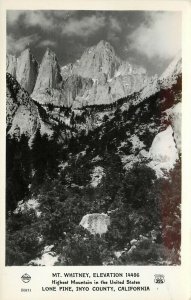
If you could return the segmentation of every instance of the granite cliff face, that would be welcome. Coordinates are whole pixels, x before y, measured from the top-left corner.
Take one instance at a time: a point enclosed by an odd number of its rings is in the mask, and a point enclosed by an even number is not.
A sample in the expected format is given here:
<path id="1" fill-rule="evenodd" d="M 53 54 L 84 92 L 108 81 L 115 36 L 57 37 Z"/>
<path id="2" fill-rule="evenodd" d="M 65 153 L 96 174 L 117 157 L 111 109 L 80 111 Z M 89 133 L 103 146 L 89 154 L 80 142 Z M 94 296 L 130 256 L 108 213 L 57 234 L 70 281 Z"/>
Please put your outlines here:
<path id="1" fill-rule="evenodd" d="M 38 63 L 35 58 L 32 54 L 29 48 L 27 48 L 22 52 L 18 58 L 12 55 L 7 55 L 7 62 L 6 60 L 7 66 L 6 64 L 7 73 L 9 73 L 14 77 L 16 78 L 18 82 L 21 86 L 23 88 L 30 94 L 31 94 L 34 88 L 36 81 L 38 73 Z"/>
<path id="2" fill-rule="evenodd" d="M 18 58 L 17 60 L 16 77 L 17 80 L 24 89 L 30 94 L 31 94 L 34 88 L 36 81 L 38 73 L 38 64 L 36 60 L 32 54 L 29 48 L 25 49 Z"/>
<path id="3" fill-rule="evenodd" d="M 60 72 L 60 69 L 57 58 L 55 53 L 49 49 L 47 49 L 42 60 L 42 62 L 40 66 L 38 75 L 34 89 L 34 90 L 31 96 L 33 99 L 41 103 L 50 103 L 56 101 L 58 102 L 61 101 L 62 95 L 61 96 L 60 86 L 62 79 Z"/>
<path id="4" fill-rule="evenodd" d="M 23 89 L 14 77 L 7 73 L 6 84 L 7 84 L 6 91 L 6 117 L 7 133 L 11 136 L 15 136 L 19 139 L 23 133 L 25 135 L 29 138 L 29 143 L 33 138 L 37 130 L 40 129 L 41 134 L 47 133 L 45 134 L 51 135 L 52 131 L 49 125 L 43 120 L 39 111 L 38 107 L 30 97 L 28 93 Z"/>

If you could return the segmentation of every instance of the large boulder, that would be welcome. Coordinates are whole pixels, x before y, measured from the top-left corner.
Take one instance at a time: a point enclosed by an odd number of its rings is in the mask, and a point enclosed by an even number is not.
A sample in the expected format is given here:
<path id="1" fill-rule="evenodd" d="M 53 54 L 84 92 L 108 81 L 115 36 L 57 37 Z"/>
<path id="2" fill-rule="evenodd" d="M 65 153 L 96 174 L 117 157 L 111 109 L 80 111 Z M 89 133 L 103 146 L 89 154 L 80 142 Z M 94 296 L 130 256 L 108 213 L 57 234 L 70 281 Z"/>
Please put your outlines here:
<path id="1" fill-rule="evenodd" d="M 176 162 L 179 158 L 178 152 L 174 137 L 174 133 L 172 128 L 173 127 L 169 126 L 165 130 L 157 134 L 154 139 L 152 143 L 151 147 L 149 151 L 149 156 L 152 160 L 149 165 L 155 170 L 158 177 L 163 176 L 163 170 L 168 172 L 169 171 L 173 168 Z"/>
<path id="2" fill-rule="evenodd" d="M 86 229 L 92 234 L 97 234 L 101 235 L 107 232 L 108 231 L 108 227 L 110 224 L 110 218 L 107 214 L 101 213 L 95 213 L 91 214 L 88 214 L 83 217 L 80 223 L 81 226 Z"/>

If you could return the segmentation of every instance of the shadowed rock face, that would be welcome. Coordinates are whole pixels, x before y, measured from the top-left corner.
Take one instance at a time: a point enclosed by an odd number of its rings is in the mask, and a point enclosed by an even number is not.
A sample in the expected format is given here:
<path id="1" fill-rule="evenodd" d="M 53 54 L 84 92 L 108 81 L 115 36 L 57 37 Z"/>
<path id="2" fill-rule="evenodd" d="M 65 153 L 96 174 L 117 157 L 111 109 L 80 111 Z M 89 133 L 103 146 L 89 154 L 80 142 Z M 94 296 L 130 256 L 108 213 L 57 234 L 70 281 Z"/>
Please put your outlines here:
<path id="1" fill-rule="evenodd" d="M 6 79 L 7 87 L 6 92 L 7 98 L 6 115 L 8 132 L 10 135 L 14 135 L 16 131 L 20 134 L 18 135 L 24 134 L 30 137 L 36 132 L 37 128 L 39 128 L 40 124 L 38 109 L 28 94 L 20 85 L 16 80 L 16 79 L 9 74 L 7 74 L 7 81 Z"/>
<path id="2" fill-rule="evenodd" d="M 6 59 L 6 72 L 11 74 L 12 76 L 16 77 L 16 72 L 17 62 L 17 58 L 13 55 L 7 54 Z"/>
<path id="3" fill-rule="evenodd" d="M 110 217 L 106 214 L 94 213 L 92 214 L 88 214 L 83 217 L 80 223 L 81 226 L 86 229 L 92 234 L 97 234 L 101 235 L 107 232 L 108 231 L 108 227 L 110 224 Z"/>

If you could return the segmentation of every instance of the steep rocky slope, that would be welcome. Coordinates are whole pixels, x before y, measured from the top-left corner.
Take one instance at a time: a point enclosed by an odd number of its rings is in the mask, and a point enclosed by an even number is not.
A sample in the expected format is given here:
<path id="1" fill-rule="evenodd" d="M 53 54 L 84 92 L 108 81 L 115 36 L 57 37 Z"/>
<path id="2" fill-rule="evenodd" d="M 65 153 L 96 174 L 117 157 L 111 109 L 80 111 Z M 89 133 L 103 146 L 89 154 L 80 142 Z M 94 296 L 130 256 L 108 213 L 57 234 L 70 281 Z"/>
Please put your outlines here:
<path id="1" fill-rule="evenodd" d="M 8 72 L 7 75 L 6 82 L 7 86 L 6 95 L 7 99 L 6 110 L 6 117 L 7 133 L 12 136 L 16 136 L 18 139 L 23 133 L 31 140 L 33 139 L 34 135 L 39 128 L 42 134 L 46 133 L 51 135 L 52 131 L 51 126 L 52 128 L 53 122 L 51 125 L 46 122 L 42 118 L 38 107 L 30 97 L 28 93 L 19 84 L 14 77 L 13 78 Z"/>
<path id="2" fill-rule="evenodd" d="M 17 62 L 17 58 L 13 55 L 7 54 L 6 57 L 6 71 L 12 75 L 12 76 L 16 77 L 16 72 Z"/>

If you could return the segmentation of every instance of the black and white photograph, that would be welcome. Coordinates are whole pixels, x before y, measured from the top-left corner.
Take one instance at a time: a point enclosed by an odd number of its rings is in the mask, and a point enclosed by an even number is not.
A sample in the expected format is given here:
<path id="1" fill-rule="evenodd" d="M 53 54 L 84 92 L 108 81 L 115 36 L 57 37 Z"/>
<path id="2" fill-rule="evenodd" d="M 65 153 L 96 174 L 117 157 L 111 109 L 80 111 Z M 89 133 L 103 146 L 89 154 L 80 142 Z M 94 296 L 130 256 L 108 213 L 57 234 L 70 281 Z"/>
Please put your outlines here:
<path id="1" fill-rule="evenodd" d="M 7 10 L 6 15 L 6 188 L 6 266 L 174 266 L 181 265 L 181 148 L 182 56 L 182 12 L 166 10 L 121 10 Z"/>

